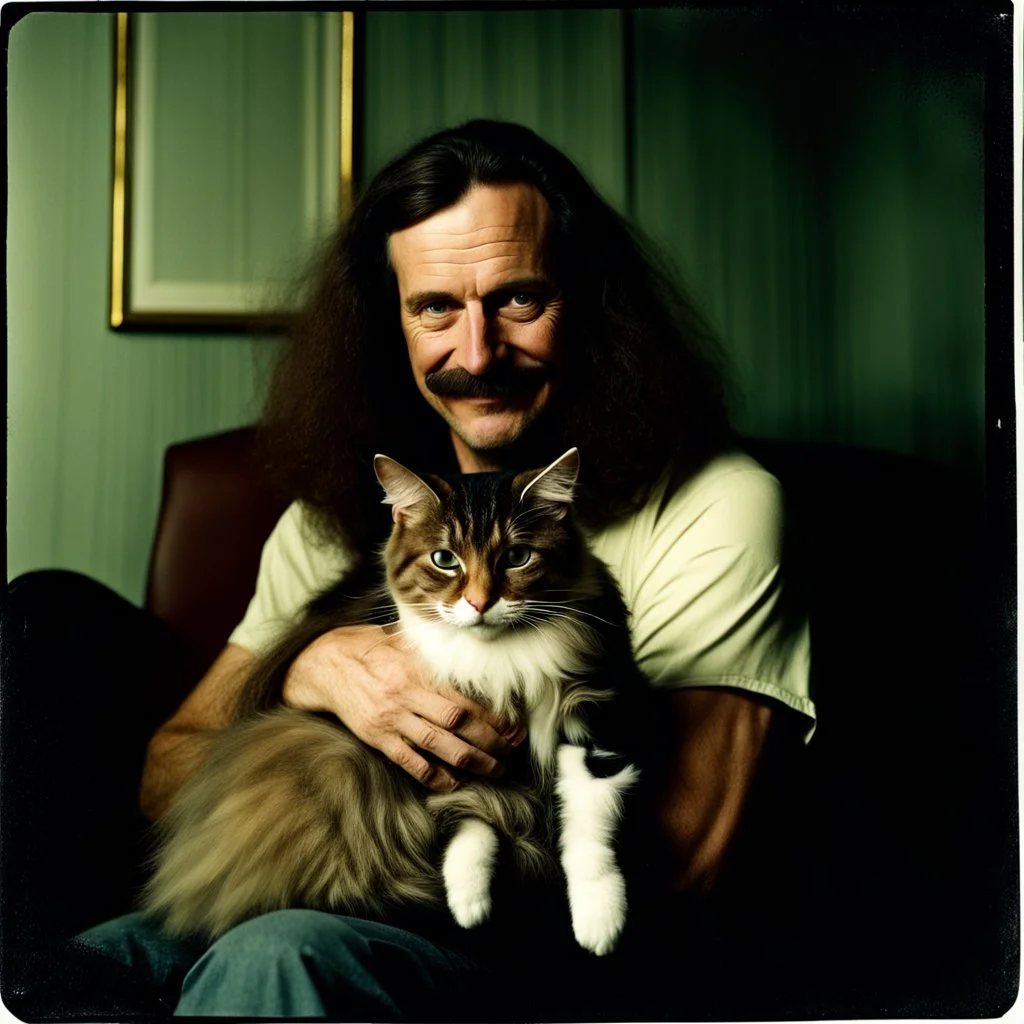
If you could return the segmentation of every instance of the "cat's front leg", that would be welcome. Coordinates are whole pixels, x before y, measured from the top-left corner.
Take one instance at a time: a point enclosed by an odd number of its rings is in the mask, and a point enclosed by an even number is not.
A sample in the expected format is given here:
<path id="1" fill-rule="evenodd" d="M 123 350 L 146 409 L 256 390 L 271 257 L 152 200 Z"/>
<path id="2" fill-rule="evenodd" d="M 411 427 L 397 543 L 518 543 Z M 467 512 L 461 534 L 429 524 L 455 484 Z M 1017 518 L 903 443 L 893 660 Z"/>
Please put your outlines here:
<path id="1" fill-rule="evenodd" d="M 595 774 L 588 768 L 586 748 L 564 743 L 558 750 L 556 791 L 559 799 L 561 860 L 566 878 L 574 933 L 580 945 L 598 955 L 606 954 L 613 948 L 625 924 L 626 904 L 625 881 L 615 859 L 613 843 L 622 814 L 623 795 L 639 778 L 638 770 L 629 764 L 610 775 Z"/>
<path id="2" fill-rule="evenodd" d="M 476 818 L 468 818 L 461 821 L 446 849 L 442 868 L 448 905 L 457 922 L 464 928 L 474 927 L 487 918 L 491 909 L 490 885 L 498 846 L 498 836 L 491 826 Z"/>

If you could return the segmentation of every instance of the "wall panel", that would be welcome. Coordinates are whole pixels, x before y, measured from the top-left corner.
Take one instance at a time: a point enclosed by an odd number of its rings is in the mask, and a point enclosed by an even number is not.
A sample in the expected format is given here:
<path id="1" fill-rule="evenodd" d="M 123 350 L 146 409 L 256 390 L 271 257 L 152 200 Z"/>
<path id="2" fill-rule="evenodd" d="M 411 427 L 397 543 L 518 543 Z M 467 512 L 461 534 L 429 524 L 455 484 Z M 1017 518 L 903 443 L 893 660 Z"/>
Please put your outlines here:
<path id="1" fill-rule="evenodd" d="M 241 337 L 114 333 L 107 328 L 112 128 L 112 16 L 36 12 L 17 23 L 10 36 L 8 147 L 8 578 L 34 568 L 63 567 L 89 573 L 136 603 L 142 599 L 147 561 L 158 508 L 162 452 L 169 443 L 251 421 L 257 410 L 252 344 Z"/>

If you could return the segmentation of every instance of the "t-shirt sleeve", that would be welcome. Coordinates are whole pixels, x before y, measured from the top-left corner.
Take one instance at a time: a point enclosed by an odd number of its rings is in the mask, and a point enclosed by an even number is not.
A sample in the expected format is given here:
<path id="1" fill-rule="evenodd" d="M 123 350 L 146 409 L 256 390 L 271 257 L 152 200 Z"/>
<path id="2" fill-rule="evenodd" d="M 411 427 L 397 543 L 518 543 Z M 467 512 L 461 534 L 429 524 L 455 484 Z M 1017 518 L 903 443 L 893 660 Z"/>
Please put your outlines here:
<path id="1" fill-rule="evenodd" d="M 810 645 L 806 611 L 792 600 L 782 563 L 784 508 L 781 486 L 773 476 L 757 467 L 719 475 L 696 493 L 682 493 L 667 500 L 655 521 L 635 574 L 631 606 L 634 647 L 639 666 L 655 686 L 666 688 L 732 686 L 774 697 L 807 717 L 807 739 L 814 730 L 815 709 L 809 693 Z"/>
<path id="2" fill-rule="evenodd" d="M 255 591 L 243 619 L 230 635 L 229 642 L 243 647 L 255 654 L 261 654 L 274 643 L 296 618 L 303 607 L 311 598 L 341 577 L 350 565 L 351 560 L 344 551 L 319 539 L 310 525 L 304 507 L 296 501 L 285 511 L 263 547 Z"/>

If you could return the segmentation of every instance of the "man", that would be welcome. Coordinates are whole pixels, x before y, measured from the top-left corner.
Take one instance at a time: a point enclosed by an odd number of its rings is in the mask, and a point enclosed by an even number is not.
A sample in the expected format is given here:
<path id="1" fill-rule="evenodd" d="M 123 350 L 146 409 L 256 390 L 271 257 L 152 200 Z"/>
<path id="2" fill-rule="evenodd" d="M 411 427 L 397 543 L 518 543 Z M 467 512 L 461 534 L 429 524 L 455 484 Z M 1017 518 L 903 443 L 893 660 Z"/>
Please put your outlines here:
<path id="1" fill-rule="evenodd" d="M 231 721 L 235 696 L 254 660 L 312 594 L 371 553 L 387 528 L 369 461 L 380 451 L 418 470 L 473 472 L 544 464 L 577 445 L 584 465 L 576 509 L 597 553 L 612 567 L 631 611 L 634 646 L 640 667 L 661 691 L 674 731 L 674 756 L 658 819 L 672 856 L 672 885 L 681 892 L 705 892 L 719 875 L 756 778 L 770 730 L 797 720 L 805 733 L 812 726 L 806 621 L 788 602 L 780 573 L 781 501 L 777 483 L 731 443 L 713 347 L 699 316 L 670 286 L 634 232 L 599 198 L 567 159 L 524 127 L 480 120 L 426 139 L 377 175 L 334 240 L 309 306 L 275 373 L 263 423 L 270 461 L 296 498 L 264 548 L 256 595 L 222 655 L 150 744 L 140 793 L 144 813 L 156 820 L 201 758 L 201 737 Z M 463 950 L 414 933 L 327 914 L 292 909 L 245 922 L 206 950 L 162 940 L 136 917 L 104 924 L 82 938 L 126 962 L 146 961 L 155 982 L 183 987 L 178 1013 L 250 1016 L 337 1015 L 374 1019 L 425 1015 L 443 990 L 498 976 Z M 450 789 L 463 771 L 493 776 L 523 737 L 522 730 L 453 692 L 431 687 L 414 657 L 379 625 L 333 630 L 298 657 L 283 689 L 286 705 L 332 714 L 430 789 Z"/>

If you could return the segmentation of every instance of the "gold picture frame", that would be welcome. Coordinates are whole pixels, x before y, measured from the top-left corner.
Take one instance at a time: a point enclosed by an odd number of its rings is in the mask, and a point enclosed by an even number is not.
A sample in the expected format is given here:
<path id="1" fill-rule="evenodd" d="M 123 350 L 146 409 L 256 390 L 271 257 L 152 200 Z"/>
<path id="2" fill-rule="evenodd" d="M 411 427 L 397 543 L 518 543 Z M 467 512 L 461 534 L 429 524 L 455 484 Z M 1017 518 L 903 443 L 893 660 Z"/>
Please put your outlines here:
<path id="1" fill-rule="evenodd" d="M 116 330 L 164 329 L 245 331 L 285 329 L 294 318 L 295 308 L 267 305 L 264 296 L 272 290 L 267 281 L 186 280 L 162 281 L 153 269 L 159 262 L 157 248 L 168 232 L 162 232 L 152 209 L 156 187 L 149 187 L 159 163 L 152 152 L 140 153 L 141 139 L 160 114 L 153 108 L 158 91 L 144 86 L 157 73 L 139 63 L 149 58 L 155 64 L 156 47 L 143 48 L 139 39 L 157 33 L 156 23 L 142 20 L 168 18 L 167 14 L 119 14 L 115 14 L 113 159 L 109 323 Z M 322 78 L 303 93 L 306 100 L 315 95 L 316 117 L 303 110 L 304 132 L 317 132 L 317 167 L 303 167 L 304 181 L 313 182 L 316 198 L 302 197 L 307 212 L 314 210 L 299 229 L 311 249 L 323 234 L 350 211 L 354 199 L 355 129 L 355 82 L 359 15 L 351 10 L 322 14 L 316 28 L 316 71 L 303 72 L 306 79 L 315 74 Z M 174 220 L 162 211 L 162 221 Z"/>

